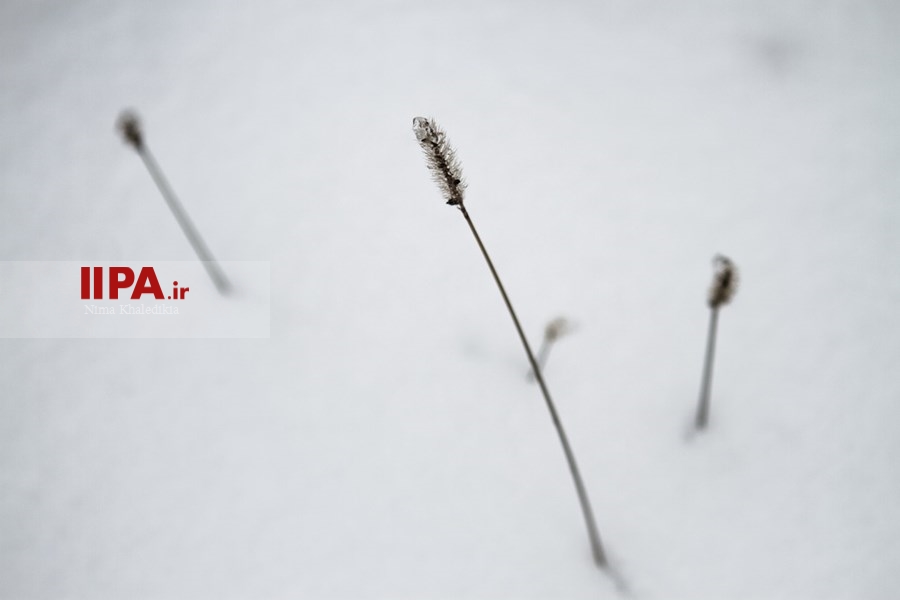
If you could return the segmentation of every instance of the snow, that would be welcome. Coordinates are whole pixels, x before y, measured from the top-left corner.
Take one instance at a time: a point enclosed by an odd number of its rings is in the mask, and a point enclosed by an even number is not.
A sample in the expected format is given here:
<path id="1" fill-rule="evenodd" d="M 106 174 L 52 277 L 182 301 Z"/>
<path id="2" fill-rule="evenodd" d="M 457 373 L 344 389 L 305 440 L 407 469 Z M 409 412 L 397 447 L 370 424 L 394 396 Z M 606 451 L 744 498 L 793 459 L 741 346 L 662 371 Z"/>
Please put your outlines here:
<path id="1" fill-rule="evenodd" d="M 0 5 L 0 261 L 185 261 L 194 255 L 139 160 L 114 134 L 115 118 L 128 106 L 142 115 L 147 143 L 218 259 L 271 262 L 270 339 L 0 339 L 0 598 L 256 598 L 261 597 L 618 598 L 613 582 L 593 567 L 576 498 L 552 425 L 496 289 L 458 211 L 443 204 L 411 129 L 413 116 L 433 117 L 447 132 L 468 181 L 466 202 L 535 347 L 547 321 L 562 314 L 580 326 L 554 348 L 545 374 L 581 465 L 605 545 L 635 598 L 895 598 L 900 592 L 899 378 L 900 166 L 900 8 L 885 2 L 470 2 L 272 2 L 236 6 L 208 1 L 147 3 L 80 0 L 66 3 L 8 1 Z M 735 260 L 742 286 L 720 317 L 709 432 L 687 436 L 699 388 L 707 314 L 704 301 L 717 251 Z"/>

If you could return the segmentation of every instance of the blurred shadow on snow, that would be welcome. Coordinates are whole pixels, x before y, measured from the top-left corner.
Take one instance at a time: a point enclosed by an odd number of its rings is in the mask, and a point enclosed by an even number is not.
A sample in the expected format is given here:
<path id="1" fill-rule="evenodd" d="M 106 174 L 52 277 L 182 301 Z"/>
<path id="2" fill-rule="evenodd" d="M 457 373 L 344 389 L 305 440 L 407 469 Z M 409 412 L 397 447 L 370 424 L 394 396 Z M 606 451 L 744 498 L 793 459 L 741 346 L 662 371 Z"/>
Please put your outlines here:
<path id="1" fill-rule="evenodd" d="M 799 70 L 806 51 L 803 42 L 796 36 L 783 33 L 770 32 L 765 34 L 749 37 L 743 40 L 741 45 L 743 50 L 755 64 L 762 67 L 764 71 L 776 80 L 784 80 Z"/>

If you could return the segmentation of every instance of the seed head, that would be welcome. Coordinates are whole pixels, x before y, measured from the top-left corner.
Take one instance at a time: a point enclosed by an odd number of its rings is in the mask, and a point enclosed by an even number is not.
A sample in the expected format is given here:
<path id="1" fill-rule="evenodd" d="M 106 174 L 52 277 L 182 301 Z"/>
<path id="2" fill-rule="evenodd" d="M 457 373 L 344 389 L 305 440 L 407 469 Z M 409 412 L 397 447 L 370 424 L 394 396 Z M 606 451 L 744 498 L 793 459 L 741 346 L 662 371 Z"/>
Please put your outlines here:
<path id="1" fill-rule="evenodd" d="M 124 141 L 138 151 L 142 150 L 143 146 L 143 137 L 138 117 L 133 111 L 125 110 L 119 116 L 116 123 L 116 127 L 122 136 Z"/>
<path id="2" fill-rule="evenodd" d="M 453 149 L 450 145 L 444 132 L 434 122 L 422 117 L 415 117 L 413 121 L 413 130 L 420 145 L 425 153 L 427 167 L 431 170 L 432 176 L 449 205 L 463 206 L 464 192 L 466 185 L 462 177 L 460 166 Z"/>
<path id="3" fill-rule="evenodd" d="M 723 255 L 716 255 L 713 260 L 715 272 L 713 281 L 708 294 L 708 303 L 711 308 L 715 308 L 729 303 L 736 293 L 739 281 L 737 268 L 731 260 Z"/>
<path id="4" fill-rule="evenodd" d="M 545 328 L 544 337 L 548 342 L 553 342 L 565 335 L 571 333 L 574 329 L 573 324 L 563 317 L 557 317 L 548 323 Z"/>

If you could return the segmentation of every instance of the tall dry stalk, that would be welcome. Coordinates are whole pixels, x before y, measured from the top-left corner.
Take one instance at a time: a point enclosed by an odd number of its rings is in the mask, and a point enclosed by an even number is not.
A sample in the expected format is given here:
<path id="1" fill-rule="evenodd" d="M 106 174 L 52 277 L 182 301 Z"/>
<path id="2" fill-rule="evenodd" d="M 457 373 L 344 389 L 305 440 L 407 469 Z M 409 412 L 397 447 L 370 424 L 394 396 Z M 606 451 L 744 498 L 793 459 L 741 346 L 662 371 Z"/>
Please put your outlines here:
<path id="1" fill-rule="evenodd" d="M 464 202 L 465 183 L 463 179 L 459 162 L 443 131 L 431 121 L 420 116 L 412 120 L 415 135 L 425 154 L 427 164 L 447 203 L 458 208 L 472 233 L 498 288 L 515 327 L 543 396 L 564 452 L 574 483 L 586 525 L 593 558 L 599 568 L 608 569 L 609 563 L 602 544 L 588 495 L 569 441 L 536 359 L 502 282 L 466 208 Z"/>

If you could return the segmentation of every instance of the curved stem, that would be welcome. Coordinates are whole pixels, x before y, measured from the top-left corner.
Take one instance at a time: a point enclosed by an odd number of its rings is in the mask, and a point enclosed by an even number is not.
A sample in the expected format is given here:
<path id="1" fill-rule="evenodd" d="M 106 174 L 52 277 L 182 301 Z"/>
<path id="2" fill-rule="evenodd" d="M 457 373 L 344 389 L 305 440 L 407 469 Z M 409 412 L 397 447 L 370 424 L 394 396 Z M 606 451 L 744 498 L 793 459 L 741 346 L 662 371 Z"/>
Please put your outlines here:
<path id="1" fill-rule="evenodd" d="M 598 567 L 606 569 L 609 565 L 596 524 L 588 495 L 585 487 L 573 452 L 555 406 L 545 382 L 539 365 L 533 353 L 503 285 L 482 241 L 465 207 L 460 203 L 459 208 L 468 224 L 485 259 L 514 324 L 544 398 L 552 420 L 558 434 L 574 482 L 588 532 L 593 558 Z"/>

